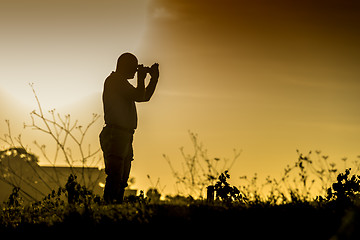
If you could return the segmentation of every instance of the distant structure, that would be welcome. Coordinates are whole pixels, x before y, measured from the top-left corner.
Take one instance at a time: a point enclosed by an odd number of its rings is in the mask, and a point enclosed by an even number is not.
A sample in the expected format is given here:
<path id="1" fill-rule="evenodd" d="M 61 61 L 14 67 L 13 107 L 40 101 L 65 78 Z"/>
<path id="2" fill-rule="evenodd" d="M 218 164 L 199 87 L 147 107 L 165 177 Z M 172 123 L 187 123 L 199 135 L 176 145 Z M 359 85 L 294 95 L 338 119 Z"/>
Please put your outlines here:
<path id="1" fill-rule="evenodd" d="M 105 183 L 105 179 L 106 175 L 104 169 L 93 167 L 63 166 L 40 166 L 38 163 L 38 158 L 34 155 L 21 148 L 10 148 L 0 152 L 0 203 L 6 201 L 11 193 L 14 187 L 19 187 L 21 196 L 25 202 L 40 200 L 49 194 L 53 190 L 57 191 L 59 187 L 64 187 L 70 174 L 74 174 L 77 176 L 77 180 L 81 185 L 85 186 L 95 194 L 102 196 Z M 125 195 L 131 195 L 136 194 L 137 191 L 128 189 Z"/>

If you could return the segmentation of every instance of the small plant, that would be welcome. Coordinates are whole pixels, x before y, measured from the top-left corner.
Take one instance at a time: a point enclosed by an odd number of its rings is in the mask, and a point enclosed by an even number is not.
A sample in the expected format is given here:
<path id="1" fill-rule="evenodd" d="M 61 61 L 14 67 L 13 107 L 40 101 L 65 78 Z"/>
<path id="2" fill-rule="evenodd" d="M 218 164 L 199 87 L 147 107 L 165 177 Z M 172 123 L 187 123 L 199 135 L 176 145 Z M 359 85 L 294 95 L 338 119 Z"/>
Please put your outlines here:
<path id="1" fill-rule="evenodd" d="M 152 202 L 155 203 L 160 201 L 161 194 L 159 192 L 156 188 L 149 188 L 147 192 L 146 191 L 146 195 L 149 199 L 151 203 Z"/>
<path id="2" fill-rule="evenodd" d="M 77 181 L 77 176 L 72 174 L 70 174 L 70 175 L 67 182 L 65 186 L 65 190 L 69 205 L 70 204 L 79 203 L 84 203 L 88 205 L 89 201 L 98 199 L 100 198 L 94 198 L 94 194 L 84 186 L 81 186 Z"/>
<path id="3" fill-rule="evenodd" d="M 177 185 L 179 194 L 184 195 L 190 195 L 196 198 L 204 198 L 204 191 L 207 186 L 213 185 L 220 174 L 222 172 L 226 169 L 230 170 L 236 161 L 240 157 L 241 151 L 234 150 L 234 155 L 232 160 L 225 158 L 210 158 L 207 151 L 204 147 L 202 143 L 199 142 L 197 133 L 188 132 L 193 146 L 193 153 L 189 154 L 185 153 L 184 148 L 180 148 L 181 153 L 183 158 L 182 165 L 182 171 L 179 171 L 173 167 L 172 163 L 167 155 L 164 154 L 163 156 L 168 163 Z"/>
<path id="4" fill-rule="evenodd" d="M 151 200 L 152 199 L 145 198 L 144 191 L 142 190 L 140 190 L 140 194 L 138 196 L 134 195 L 131 195 L 124 198 L 124 202 L 126 203 L 137 204 L 146 204 L 150 202 Z"/>
<path id="5" fill-rule="evenodd" d="M 331 188 L 328 189 L 328 194 L 327 196 L 328 200 L 335 200 L 339 202 L 348 202 L 354 200 L 355 196 L 359 194 L 360 190 L 360 179 L 358 175 L 354 175 L 350 178 L 350 172 L 351 168 L 345 170 L 345 173 L 339 173 L 337 177 L 337 182 L 333 183 Z"/>
<path id="6" fill-rule="evenodd" d="M 238 188 L 234 186 L 231 186 L 227 181 L 230 177 L 229 173 L 228 175 L 228 170 L 224 171 L 226 172 L 221 173 L 214 187 L 214 190 L 216 194 L 216 199 L 220 201 L 225 201 L 223 202 L 230 203 L 236 201 L 244 201 L 245 197 L 241 194 Z"/>
<path id="7" fill-rule="evenodd" d="M 11 194 L 10 195 L 7 202 L 5 203 L 10 207 L 19 207 L 22 203 L 22 199 L 19 195 L 20 188 L 18 187 L 14 187 Z"/>

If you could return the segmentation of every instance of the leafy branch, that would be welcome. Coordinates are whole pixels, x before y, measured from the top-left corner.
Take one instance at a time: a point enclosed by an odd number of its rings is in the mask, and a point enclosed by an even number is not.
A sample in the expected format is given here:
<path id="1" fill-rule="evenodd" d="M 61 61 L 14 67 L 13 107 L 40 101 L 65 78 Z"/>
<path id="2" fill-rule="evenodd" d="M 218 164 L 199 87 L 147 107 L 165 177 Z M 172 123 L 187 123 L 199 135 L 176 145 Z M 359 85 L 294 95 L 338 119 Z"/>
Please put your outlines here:
<path id="1" fill-rule="evenodd" d="M 240 155 L 241 151 L 234 150 L 234 155 L 232 159 L 222 158 L 210 158 L 207 151 L 204 147 L 203 144 L 198 141 L 198 135 L 191 132 L 189 134 L 193 147 L 193 154 L 185 154 L 184 148 L 180 148 L 181 153 L 183 158 L 181 171 L 177 170 L 173 165 L 169 157 L 164 154 L 163 156 L 167 162 L 173 175 L 176 180 L 178 187 L 180 187 L 179 192 L 183 194 L 191 195 L 196 197 L 199 196 L 200 198 L 204 197 L 204 191 L 207 186 L 213 185 L 220 175 L 220 174 L 226 170 L 230 170 Z"/>

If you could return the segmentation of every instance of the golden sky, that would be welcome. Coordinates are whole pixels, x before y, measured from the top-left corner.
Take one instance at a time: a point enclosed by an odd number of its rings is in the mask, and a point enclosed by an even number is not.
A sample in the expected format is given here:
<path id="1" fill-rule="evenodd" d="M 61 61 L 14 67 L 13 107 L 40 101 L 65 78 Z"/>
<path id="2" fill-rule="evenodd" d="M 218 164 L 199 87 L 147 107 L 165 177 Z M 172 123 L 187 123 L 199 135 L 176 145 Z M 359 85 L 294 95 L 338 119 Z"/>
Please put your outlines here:
<path id="1" fill-rule="evenodd" d="M 332 0 L 328 1 L 244 0 L 147 0 L 125 1 L 10 1 L 3 3 L 0 9 L 0 24 L 2 31 L 0 50 L 0 89 L 11 94 L 24 105 L 34 101 L 27 83 L 33 82 L 44 105 L 49 108 L 61 108 L 76 112 L 73 104 L 90 99 L 89 105 L 81 111 L 86 117 L 89 111 L 102 113 L 100 96 L 104 79 L 114 69 L 117 57 L 124 51 L 134 52 L 142 63 L 150 65 L 154 62 L 160 62 L 160 82 L 151 102 L 138 105 L 139 127 L 135 137 L 135 160 L 132 172 L 139 184 L 147 184 L 146 173 L 163 180 L 171 179 L 170 171 L 161 154 L 166 153 L 175 161 L 182 160 L 178 148 L 184 145 L 187 152 L 191 152 L 187 130 L 196 132 L 213 157 L 232 157 L 232 148 L 242 149 L 243 153 L 232 170 L 234 176 L 251 175 L 255 172 L 264 175 L 277 175 L 288 164 L 297 159 L 296 149 L 305 152 L 312 150 L 321 150 L 335 161 L 345 156 L 353 160 L 360 152 L 360 44 L 360 3 L 354 0 L 350 1 Z M 6 114 L 1 113 L 2 118 L 7 118 Z"/>

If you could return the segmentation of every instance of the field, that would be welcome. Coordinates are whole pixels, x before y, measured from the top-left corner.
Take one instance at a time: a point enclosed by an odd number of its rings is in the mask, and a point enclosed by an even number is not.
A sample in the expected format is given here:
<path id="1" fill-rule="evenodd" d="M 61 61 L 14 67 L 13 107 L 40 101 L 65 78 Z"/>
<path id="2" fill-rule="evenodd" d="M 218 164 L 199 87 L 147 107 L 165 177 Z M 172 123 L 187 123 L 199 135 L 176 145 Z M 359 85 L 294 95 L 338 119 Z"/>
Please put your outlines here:
<path id="1" fill-rule="evenodd" d="M 6 232 L 30 233 L 41 232 L 52 232 L 57 233 L 75 231 L 91 233 L 101 232 L 105 230 L 114 232 L 128 229 L 132 229 L 175 230 L 181 234 L 202 231 L 204 235 L 213 234 L 231 234 L 241 233 L 241 235 L 257 237 L 264 235 L 279 237 L 283 234 L 292 232 L 295 236 L 308 239 L 307 235 L 319 239 L 328 239 L 336 233 L 340 226 L 344 211 L 335 210 L 328 206 L 317 207 L 306 204 L 275 206 L 246 206 L 238 205 L 226 206 L 219 204 L 212 205 L 201 202 L 194 202 L 187 204 L 169 203 L 153 204 L 129 203 L 122 205 L 76 205 L 48 206 L 44 205 L 21 208 L 6 208 L 1 211 L 2 224 L 1 231 Z"/>
<path id="2" fill-rule="evenodd" d="M 349 177 L 349 171 L 338 176 L 339 182 L 335 183 L 329 191 L 333 193 L 326 198 L 320 197 L 313 201 L 307 201 L 298 199 L 278 204 L 270 201 L 249 199 L 235 187 L 227 184 L 228 174 L 223 172 L 214 186 L 216 198 L 196 200 L 190 197 L 177 196 L 169 197 L 165 200 L 153 199 L 144 196 L 142 191 L 139 196 L 129 196 L 123 204 L 105 204 L 101 197 L 95 195 L 77 182 L 75 176 L 70 176 L 67 183 L 64 187 L 54 191 L 41 201 L 24 204 L 19 194 L 19 189 L 15 188 L 8 200 L 1 205 L 0 216 L 0 233 L 5 234 L 33 234 L 37 233 L 48 234 L 62 234 L 69 233 L 87 235 L 106 233 L 121 233 L 135 231 L 138 236 L 154 233 L 161 234 L 169 233 L 175 236 L 188 236 L 193 234 L 212 237 L 241 236 L 250 236 L 256 239 L 270 238 L 284 239 L 355 239 L 359 233 L 360 221 L 358 199 L 356 189 L 359 185 L 357 176 Z"/>
<path id="3" fill-rule="evenodd" d="M 49 169 L 57 169 L 56 159 L 62 157 L 66 160 L 72 173 L 62 181 L 58 170 L 51 174 L 38 165 L 38 158 L 25 149 L 20 137 L 12 137 L 8 120 L 8 132 L 1 140 L 9 146 L 0 153 L 0 180 L 12 188 L 12 192 L 6 201 L 0 204 L 0 234 L 20 235 L 25 234 L 44 234 L 48 236 L 69 235 L 120 234 L 129 233 L 136 236 L 155 237 L 184 237 L 195 236 L 213 238 L 217 237 L 225 238 L 229 237 L 263 239 L 357 239 L 360 234 L 360 179 L 357 175 L 360 171 L 360 156 L 352 161 L 343 157 L 344 169 L 329 161 L 328 156 L 319 152 L 303 154 L 298 151 L 298 160 L 286 167 L 282 176 L 278 179 L 267 177 L 265 183 L 259 183 L 257 175 L 251 178 L 244 176 L 240 178 L 243 182 L 237 187 L 228 183 L 230 176 L 228 171 L 240 155 L 241 151 L 234 151 L 234 159 L 208 157 L 207 151 L 194 133 L 189 133 L 193 148 L 193 153 L 186 153 L 181 149 L 183 160 L 181 169 L 175 167 L 169 156 L 163 155 L 181 191 L 176 195 L 160 197 L 162 190 L 157 182 L 145 195 L 142 190 L 139 195 L 126 198 L 124 204 L 105 204 L 101 196 L 96 194 L 95 187 L 99 185 L 100 171 L 89 168 L 91 162 L 102 161 L 97 155 L 101 154 L 100 149 L 85 151 L 86 142 L 83 141 L 88 129 L 100 118 L 96 114 L 86 127 L 78 126 L 77 121 L 71 122 L 69 114 L 63 118 L 51 111 L 49 117 L 45 116 L 38 101 L 40 111 L 31 113 L 32 123 L 27 126 L 51 136 L 55 143 L 56 155 L 50 158 L 46 151 L 45 145 L 40 145 L 35 141 L 44 158 L 49 161 Z M 75 150 L 80 152 L 82 166 L 75 168 L 73 159 Z M 69 150 L 69 138 L 77 144 L 74 151 Z"/>

